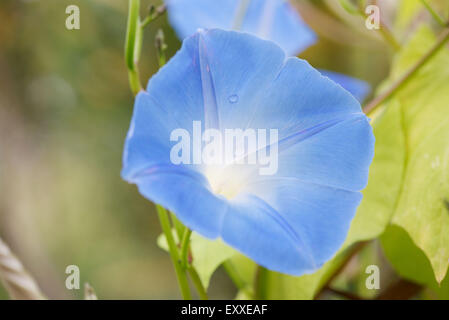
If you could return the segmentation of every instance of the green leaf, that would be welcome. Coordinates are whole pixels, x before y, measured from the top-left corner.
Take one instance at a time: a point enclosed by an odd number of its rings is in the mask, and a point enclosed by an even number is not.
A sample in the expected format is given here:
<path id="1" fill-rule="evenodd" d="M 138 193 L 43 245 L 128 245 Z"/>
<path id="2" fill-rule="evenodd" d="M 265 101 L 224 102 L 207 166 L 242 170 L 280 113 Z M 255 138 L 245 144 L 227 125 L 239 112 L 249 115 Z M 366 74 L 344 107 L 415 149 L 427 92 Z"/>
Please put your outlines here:
<path id="1" fill-rule="evenodd" d="M 205 288 L 208 288 L 211 277 L 215 271 L 222 263 L 238 253 L 237 251 L 225 244 L 220 240 L 210 240 L 205 238 L 194 232 L 191 236 L 190 241 L 190 246 L 192 257 L 192 264 L 195 268 Z M 162 233 L 157 240 L 158 246 L 168 252 L 168 248 L 165 236 Z M 173 229 L 173 235 L 177 243 L 179 242 L 177 234 Z"/>
<path id="2" fill-rule="evenodd" d="M 395 22 L 395 30 L 400 33 L 404 33 L 404 31 L 408 29 L 412 23 L 414 19 L 423 8 L 422 3 L 418 0 L 400 0 L 400 2 L 397 10 L 397 14 Z"/>
<path id="3" fill-rule="evenodd" d="M 129 0 L 129 9 L 127 31 L 125 45 L 125 58 L 126 64 L 129 70 L 135 70 L 135 60 L 139 54 L 135 49 L 140 49 L 139 40 L 139 14 L 140 0 Z"/>
<path id="4" fill-rule="evenodd" d="M 250 292 L 243 290 L 239 290 L 235 298 L 235 300 L 252 300 L 253 298 L 252 292 L 251 294 Z"/>
<path id="5" fill-rule="evenodd" d="M 363 192 L 363 199 L 351 226 L 345 245 L 347 246 L 359 241 L 367 240 L 375 238 L 381 235 L 390 221 L 400 192 L 400 187 L 403 175 L 405 160 L 405 141 L 402 129 L 400 106 L 397 102 L 389 103 L 387 111 L 376 120 L 373 125 L 374 134 L 376 138 L 375 155 L 370 170 L 367 188 Z"/>
<path id="6" fill-rule="evenodd" d="M 440 286 L 435 279 L 431 264 L 422 250 L 415 246 L 412 240 L 405 230 L 400 227 L 394 225 L 387 228 L 386 232 L 382 235 L 381 240 L 382 247 L 385 255 L 395 270 L 401 277 L 428 287 L 432 289 L 439 299 L 449 299 L 449 276 L 447 276 Z"/>
<path id="7" fill-rule="evenodd" d="M 404 132 L 406 139 L 406 165 L 400 198 L 392 221 L 406 230 L 418 247 L 422 249 L 429 259 L 433 268 L 437 281 L 441 282 L 444 278 L 449 264 L 449 209 L 447 205 L 449 194 L 449 117 L 448 109 L 449 101 L 449 51 L 444 47 L 441 52 L 422 69 L 398 94 L 397 98 L 402 106 L 402 113 Z M 420 58 L 431 46 L 436 40 L 432 32 L 422 27 L 396 62 L 394 70 L 397 74 L 408 68 Z"/>
<path id="8" fill-rule="evenodd" d="M 359 14 L 359 11 L 355 4 L 353 3 L 349 0 L 339 0 L 340 5 L 344 8 L 343 9 L 349 13 L 354 15 Z"/>
<path id="9" fill-rule="evenodd" d="M 449 209 L 447 205 L 449 194 L 449 117 L 448 109 L 449 100 L 449 51 L 445 47 L 430 61 L 396 94 L 395 100 L 389 105 L 399 109 L 402 126 L 402 132 L 391 132 L 393 140 L 399 135 L 404 136 L 405 144 L 398 144 L 397 149 L 402 148 L 405 154 L 403 175 L 399 185 L 400 191 L 394 209 L 392 222 L 407 231 L 414 242 L 427 256 L 433 268 L 436 279 L 440 282 L 444 279 L 449 263 Z M 432 32 L 426 28 L 420 28 L 412 39 L 395 60 L 390 81 L 392 82 L 413 66 L 428 50 L 435 43 L 436 39 Z M 379 122 L 397 123 L 397 116 L 385 115 Z M 381 176 L 392 184 L 396 185 L 396 180 L 389 181 L 390 177 L 387 173 Z M 382 145 L 377 145 L 376 152 L 382 149 Z"/>
<path id="10" fill-rule="evenodd" d="M 246 288 L 246 289 L 250 288 L 254 288 L 254 281 L 256 273 L 257 268 L 257 264 L 252 260 L 240 253 L 235 255 L 229 259 L 229 263 L 233 265 L 236 272 L 239 278 L 240 282 L 243 283 L 239 286 Z"/>

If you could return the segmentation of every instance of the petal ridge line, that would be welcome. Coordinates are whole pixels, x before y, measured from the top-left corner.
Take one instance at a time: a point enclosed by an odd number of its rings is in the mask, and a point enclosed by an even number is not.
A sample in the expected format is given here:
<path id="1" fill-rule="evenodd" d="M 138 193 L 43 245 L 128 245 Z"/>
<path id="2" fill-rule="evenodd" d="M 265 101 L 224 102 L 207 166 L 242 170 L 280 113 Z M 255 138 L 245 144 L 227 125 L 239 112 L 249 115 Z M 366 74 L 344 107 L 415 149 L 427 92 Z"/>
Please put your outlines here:
<path id="1" fill-rule="evenodd" d="M 210 64 L 208 60 L 208 54 L 204 36 L 203 34 L 208 31 L 200 31 L 198 39 L 199 65 L 202 88 L 204 110 L 205 128 L 208 129 L 214 128 L 215 130 L 220 128 L 216 95 L 214 82 L 210 68 Z"/>
<path id="2" fill-rule="evenodd" d="M 359 113 L 351 113 L 346 116 L 326 121 L 313 126 L 293 133 L 283 138 L 278 141 L 278 151 L 281 152 L 311 137 L 316 135 L 325 130 L 341 123 L 345 121 L 352 120 L 361 119 L 366 116 L 361 112 Z M 230 166 L 239 161 L 246 159 L 250 155 L 257 152 L 270 147 L 274 144 L 268 144 L 266 145 L 246 153 L 239 158 L 228 164 L 226 167 Z"/>
<path id="3" fill-rule="evenodd" d="M 279 180 L 280 182 L 285 181 L 294 181 L 298 183 L 300 183 L 317 186 L 320 187 L 350 193 L 361 193 L 360 190 L 353 190 L 332 185 L 307 180 L 303 180 L 299 178 L 295 177 L 272 176 L 271 176 L 264 176 L 264 178 L 257 179 L 247 183 L 246 186 L 256 185 L 260 183 L 270 182 L 274 180 Z"/>
<path id="4" fill-rule="evenodd" d="M 304 253 L 314 269 L 318 266 L 315 259 L 312 254 L 310 247 L 306 245 L 301 236 L 296 232 L 285 218 L 276 210 L 269 204 L 258 196 L 248 193 L 247 192 L 246 196 L 251 199 L 256 200 L 261 207 L 262 212 L 266 213 L 268 216 L 278 223 L 279 226 L 284 230 L 291 240 L 294 245 L 298 250 L 299 253 Z"/>

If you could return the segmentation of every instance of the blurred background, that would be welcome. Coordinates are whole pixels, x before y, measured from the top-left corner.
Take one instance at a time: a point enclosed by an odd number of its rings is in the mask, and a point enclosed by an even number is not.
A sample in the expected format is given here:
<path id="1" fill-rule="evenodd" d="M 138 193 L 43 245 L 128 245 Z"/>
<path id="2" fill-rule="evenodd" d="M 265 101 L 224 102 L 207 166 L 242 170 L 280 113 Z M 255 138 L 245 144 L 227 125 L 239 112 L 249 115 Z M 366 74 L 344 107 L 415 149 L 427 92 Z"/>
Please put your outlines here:
<path id="1" fill-rule="evenodd" d="M 133 97 L 129 89 L 126 69 L 123 56 L 128 2 L 123 0 L 0 0 L 0 234 L 35 277 L 43 290 L 50 298 L 70 299 L 82 297 L 82 290 L 69 291 L 65 287 L 66 265 L 80 266 L 82 282 L 90 282 L 100 298 L 129 299 L 153 299 L 180 298 L 170 257 L 155 244 L 160 229 L 153 205 L 138 194 L 136 187 L 120 179 L 122 148 L 133 108 Z M 367 30 L 362 20 L 352 24 L 333 6 L 338 1 L 308 1 L 294 0 L 294 4 L 308 23 L 320 36 L 319 42 L 300 55 L 316 67 L 343 73 L 368 81 L 374 89 L 387 75 L 392 52 L 377 34 Z M 180 48 L 180 43 L 164 15 L 146 28 L 140 66 L 142 82 L 146 82 L 157 69 L 157 59 L 154 47 L 154 35 L 159 28 L 164 29 L 170 57 Z M 233 298 L 237 290 L 220 269 L 211 279 L 210 298 Z M 76 4 L 80 7 L 81 29 L 68 31 L 65 26 L 66 6 Z M 386 16 L 394 14 L 395 0 L 384 0 Z M 148 5 L 162 2 L 142 0 L 142 16 Z M 0 298 L 7 298 L 6 294 L 0 287 Z M 349 270 L 344 276 L 351 277 Z"/>

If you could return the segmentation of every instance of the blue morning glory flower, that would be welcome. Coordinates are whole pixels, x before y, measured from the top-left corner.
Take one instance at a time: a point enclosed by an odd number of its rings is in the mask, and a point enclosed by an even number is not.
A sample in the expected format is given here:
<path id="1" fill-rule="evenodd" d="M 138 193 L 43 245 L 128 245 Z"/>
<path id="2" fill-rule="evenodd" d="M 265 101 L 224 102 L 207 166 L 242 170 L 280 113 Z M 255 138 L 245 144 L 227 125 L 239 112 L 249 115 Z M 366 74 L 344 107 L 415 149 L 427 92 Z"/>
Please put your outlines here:
<path id="1" fill-rule="evenodd" d="M 339 73 L 334 72 L 320 69 L 321 74 L 328 77 L 335 82 L 339 84 L 348 91 L 356 98 L 360 101 L 363 101 L 367 97 L 371 90 L 370 85 L 364 81 Z"/>
<path id="2" fill-rule="evenodd" d="M 182 40 L 196 32 L 198 28 L 210 29 L 215 28 L 247 32 L 258 36 L 264 39 L 274 41 L 290 55 L 296 55 L 315 43 L 316 35 L 303 21 L 295 9 L 285 0 L 170 0 L 166 0 L 170 22 Z"/>
<path id="3" fill-rule="evenodd" d="M 227 30 L 235 30 L 250 33 L 264 39 L 274 41 L 290 56 L 296 56 L 316 42 L 316 35 L 303 21 L 297 10 L 291 6 L 287 0 L 166 0 L 170 22 L 181 39 L 188 37 L 200 28 L 205 29 L 217 28 Z M 363 101 L 370 91 L 370 85 L 360 80 L 333 72 L 319 70 L 324 74 L 354 95 L 359 101 Z"/>
<path id="4" fill-rule="evenodd" d="M 322 75 L 305 61 L 295 57 L 286 58 L 284 51 L 274 43 L 248 34 L 215 29 L 208 31 L 200 31 L 185 39 L 180 50 L 149 82 L 147 88 L 136 96 L 134 112 L 124 148 L 122 177 L 129 182 L 136 184 L 142 195 L 172 211 L 186 226 L 210 239 L 218 238 L 269 269 L 295 275 L 313 272 L 333 256 L 343 243 L 362 196 L 360 192 L 367 184 L 368 170 L 373 157 L 374 141 L 372 129 L 357 100 L 345 90 Z M 243 144 L 225 138 L 229 132 L 239 132 L 245 139 Z M 238 146 L 246 148 L 237 152 Z"/>

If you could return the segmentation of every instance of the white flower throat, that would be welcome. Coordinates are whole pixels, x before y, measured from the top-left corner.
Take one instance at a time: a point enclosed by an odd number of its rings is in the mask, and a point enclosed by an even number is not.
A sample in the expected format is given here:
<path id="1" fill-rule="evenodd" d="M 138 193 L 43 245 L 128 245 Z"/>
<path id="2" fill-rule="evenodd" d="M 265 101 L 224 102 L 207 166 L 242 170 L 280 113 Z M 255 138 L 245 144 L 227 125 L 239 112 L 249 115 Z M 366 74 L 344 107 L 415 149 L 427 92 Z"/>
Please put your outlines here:
<path id="1" fill-rule="evenodd" d="M 182 127 L 171 131 L 170 142 L 177 142 L 171 147 L 170 156 L 171 162 L 176 165 L 184 164 L 189 165 L 205 165 L 205 172 L 211 186 L 214 191 L 221 194 L 233 194 L 235 190 L 239 189 L 237 185 L 248 172 L 257 169 L 259 175 L 273 175 L 277 173 L 278 167 L 278 129 L 272 129 L 225 129 L 221 131 L 217 129 L 207 129 L 203 131 L 201 121 L 193 121 L 191 133 Z"/>

